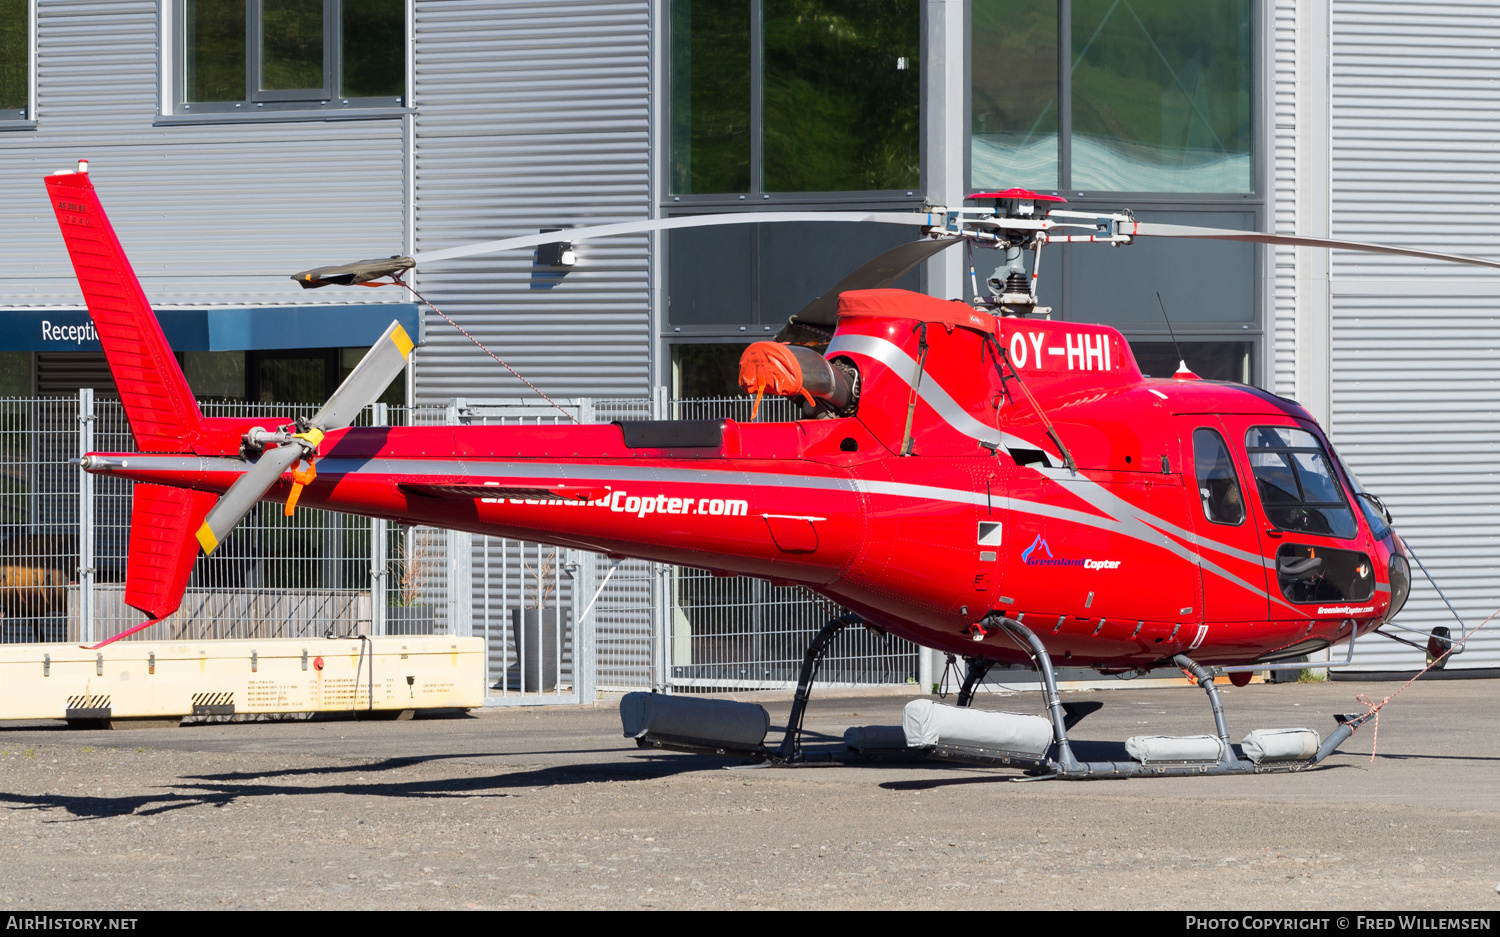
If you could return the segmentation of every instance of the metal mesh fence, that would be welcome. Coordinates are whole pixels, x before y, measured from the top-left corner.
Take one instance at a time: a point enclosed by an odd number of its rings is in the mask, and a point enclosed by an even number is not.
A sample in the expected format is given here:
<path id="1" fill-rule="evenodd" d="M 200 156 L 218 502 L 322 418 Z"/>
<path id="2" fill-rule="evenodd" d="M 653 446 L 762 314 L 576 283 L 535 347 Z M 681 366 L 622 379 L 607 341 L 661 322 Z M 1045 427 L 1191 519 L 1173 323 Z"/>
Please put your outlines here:
<path id="1" fill-rule="evenodd" d="M 574 622 L 576 586 L 583 567 L 578 551 L 483 535 L 471 537 L 473 633 L 484 637 L 488 653 L 488 685 L 490 694 L 505 703 L 525 701 L 530 697 L 563 701 L 577 697 Z M 561 410 L 537 398 L 481 401 L 454 400 L 449 408 L 458 424 L 476 426 L 564 424 L 587 419 L 588 402 L 568 399 L 559 402 Z"/>
<path id="2" fill-rule="evenodd" d="M 67 462 L 77 456 L 80 432 L 78 399 L 0 399 L 0 614 L 4 615 L 0 641 L 17 642 L 70 640 L 69 613 L 71 608 L 76 632 L 78 598 L 79 538 L 79 470 Z"/>
<path id="3" fill-rule="evenodd" d="M 673 686 L 697 690 L 773 688 L 795 685 L 805 649 L 826 621 L 847 611 L 827 601 L 813 601 L 801 588 L 776 586 L 752 577 L 719 577 L 703 570 L 676 568 L 672 571 L 671 676 Z M 846 629 L 833 643 L 822 662 L 819 684 L 848 685 L 907 683 L 917 679 L 918 647 L 910 642 L 860 629 Z"/>
<path id="4" fill-rule="evenodd" d="M 492 702 L 582 702 L 582 685 L 604 690 L 667 688 L 696 691 L 789 685 L 795 679 L 803 651 L 820 625 L 840 610 L 797 591 L 746 578 L 714 577 L 706 571 L 609 558 L 582 552 L 299 507 L 289 518 L 279 504 L 261 503 L 212 556 L 197 561 L 180 611 L 127 640 L 300 637 L 355 633 L 396 634 L 473 633 L 487 640 Z M 78 396 L 0 400 L 0 642 L 97 641 L 143 622 L 145 616 L 123 603 L 133 483 L 120 477 L 87 475 L 68 462 L 87 451 L 130 452 L 135 448 L 121 404 L 85 391 Z M 454 401 L 449 406 L 369 407 L 356 425 L 486 425 L 566 422 L 567 417 L 542 401 Z M 906 682 L 916 674 L 916 648 L 862 632 L 845 632 L 825 662 L 821 679 L 845 684 Z M 672 418 L 749 420 L 750 398 L 675 401 L 638 399 L 559 401 L 583 422 Z M 315 406 L 205 401 L 206 416 L 265 417 L 267 427 L 315 412 Z M 763 400 L 759 420 L 796 418 L 796 406 L 778 397 Z"/>

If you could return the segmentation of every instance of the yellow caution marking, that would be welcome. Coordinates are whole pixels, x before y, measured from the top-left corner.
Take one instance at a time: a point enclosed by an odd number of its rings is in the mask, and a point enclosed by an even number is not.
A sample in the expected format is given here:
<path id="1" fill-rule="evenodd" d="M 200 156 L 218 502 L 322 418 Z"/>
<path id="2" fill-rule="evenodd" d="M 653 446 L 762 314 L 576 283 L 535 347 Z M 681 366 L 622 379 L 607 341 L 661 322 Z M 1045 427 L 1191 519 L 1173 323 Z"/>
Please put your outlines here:
<path id="1" fill-rule="evenodd" d="M 195 535 L 205 555 L 211 555 L 217 547 L 219 542 L 208 523 L 204 522 L 200 527 Z"/>
<path id="2" fill-rule="evenodd" d="M 408 358 L 414 344 L 402 326 L 397 324 L 395 330 L 392 335 L 392 339 L 403 358 Z"/>

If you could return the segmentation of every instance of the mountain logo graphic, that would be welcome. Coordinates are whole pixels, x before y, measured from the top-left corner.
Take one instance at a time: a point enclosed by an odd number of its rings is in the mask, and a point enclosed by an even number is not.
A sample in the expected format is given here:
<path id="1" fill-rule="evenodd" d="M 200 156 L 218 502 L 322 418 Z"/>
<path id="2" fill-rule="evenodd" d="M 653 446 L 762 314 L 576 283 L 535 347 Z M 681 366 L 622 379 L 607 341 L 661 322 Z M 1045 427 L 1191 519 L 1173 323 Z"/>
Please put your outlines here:
<path id="1" fill-rule="evenodd" d="M 1054 556 L 1047 541 L 1039 533 L 1033 543 L 1020 554 L 1023 565 L 1034 566 L 1069 567 L 1082 567 L 1090 569 L 1111 569 L 1120 567 L 1119 561 L 1095 561 L 1078 558 L 1059 558 Z"/>
<path id="2" fill-rule="evenodd" d="M 1040 548 L 1044 552 L 1047 559 L 1051 559 L 1053 555 L 1050 550 L 1049 546 L 1043 537 L 1039 534 L 1034 541 L 1027 549 L 1022 552 L 1021 557 L 1023 564 L 1028 565 L 1032 565 L 1031 555 Z"/>

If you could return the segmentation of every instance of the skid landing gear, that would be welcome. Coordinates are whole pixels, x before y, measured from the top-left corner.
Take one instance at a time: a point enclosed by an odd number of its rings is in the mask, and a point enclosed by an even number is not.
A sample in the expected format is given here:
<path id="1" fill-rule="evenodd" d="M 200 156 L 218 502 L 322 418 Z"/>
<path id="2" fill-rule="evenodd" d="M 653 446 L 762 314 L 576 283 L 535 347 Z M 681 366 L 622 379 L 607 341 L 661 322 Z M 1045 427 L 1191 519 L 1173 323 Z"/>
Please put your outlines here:
<path id="1" fill-rule="evenodd" d="M 820 630 L 807 648 L 799 675 L 799 679 L 785 733 L 773 759 L 775 764 L 791 764 L 805 761 L 802 745 L 803 722 L 813 682 L 821 665 L 822 659 L 835 638 L 846 628 L 852 625 L 864 624 L 864 620 L 853 612 L 828 621 Z"/>
<path id="2" fill-rule="evenodd" d="M 966 675 L 956 701 L 957 707 L 967 707 L 972 705 L 973 699 L 978 687 L 983 681 L 996 661 L 974 657 L 965 657 Z"/>
<path id="3" fill-rule="evenodd" d="M 1167 751 L 1140 761 L 1081 761 L 1076 757 L 1066 731 L 1072 726 L 1066 706 L 1061 702 L 1056 679 L 1046 648 L 1034 632 L 1018 621 L 1002 617 L 994 623 L 1026 644 L 1043 683 L 1055 738 L 1055 755 L 1034 773 L 1034 778 L 1082 779 L 1196 775 L 1250 774 L 1276 771 L 1296 771 L 1315 765 L 1329 756 L 1368 718 L 1368 714 L 1338 717 L 1339 725 L 1310 757 L 1254 761 L 1239 757 L 1230 741 L 1221 699 L 1211 671 L 1184 655 L 1175 655 L 1173 663 L 1190 674 L 1206 692 L 1212 709 L 1218 745 L 1217 759 L 1209 759 L 1188 751 L 1189 745 L 1183 745 L 1181 754 Z M 1198 742 L 1202 739 L 1182 739 L 1183 743 Z"/>
<path id="4" fill-rule="evenodd" d="M 989 665 L 971 660 L 958 707 L 941 706 L 928 698 L 908 702 L 901 725 L 853 727 L 845 736 L 845 750 L 806 752 L 803 747 L 803 725 L 813 683 L 832 642 L 847 627 L 866 623 L 853 612 L 828 621 L 808 645 L 784 735 L 775 750 L 765 744 L 770 715 L 758 704 L 651 693 L 632 693 L 621 699 L 622 729 L 641 747 L 745 758 L 757 763 L 749 767 L 783 767 L 933 760 L 1027 769 L 1030 780 L 1245 774 L 1298 771 L 1317 764 L 1333 753 L 1372 713 L 1338 717 L 1339 726 L 1325 740 L 1308 728 L 1258 730 L 1246 736 L 1238 752 L 1231 742 L 1222 704 L 1212 671 L 1183 654 L 1171 659 L 1204 689 L 1213 712 L 1214 734 L 1197 736 L 1138 736 L 1126 741 L 1121 760 L 1080 760 L 1068 733 L 1079 720 L 1102 707 L 1098 701 L 1063 703 L 1047 650 L 1036 634 L 1015 619 L 991 617 L 990 627 L 1004 629 L 1030 656 L 1043 685 L 1049 716 L 977 711 L 968 706 Z M 1102 743 L 1079 743 L 1085 751 Z"/>

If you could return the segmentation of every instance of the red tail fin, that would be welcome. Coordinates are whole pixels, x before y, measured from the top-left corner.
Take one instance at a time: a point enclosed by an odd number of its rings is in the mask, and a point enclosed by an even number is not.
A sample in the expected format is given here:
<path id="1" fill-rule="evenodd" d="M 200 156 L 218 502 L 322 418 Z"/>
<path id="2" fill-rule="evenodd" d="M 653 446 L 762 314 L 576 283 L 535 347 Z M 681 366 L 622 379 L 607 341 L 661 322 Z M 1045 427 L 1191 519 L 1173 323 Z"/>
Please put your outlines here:
<path id="1" fill-rule="evenodd" d="M 217 498 L 214 494 L 142 483 L 134 485 L 125 602 L 155 619 L 166 617 L 179 607 L 199 546 L 193 536 Z"/>
<path id="2" fill-rule="evenodd" d="M 188 452 L 202 433 L 202 415 L 85 171 L 48 176 L 45 183 L 81 288 L 118 389 L 139 449 L 148 452 Z"/>

